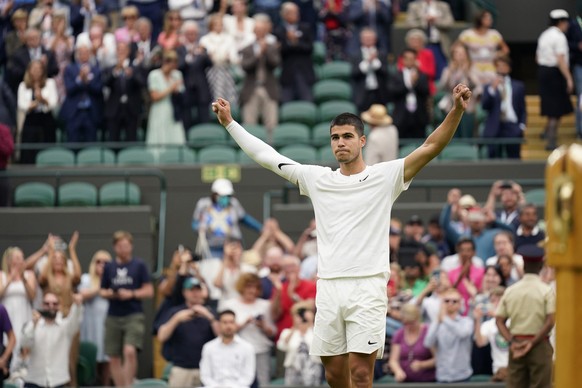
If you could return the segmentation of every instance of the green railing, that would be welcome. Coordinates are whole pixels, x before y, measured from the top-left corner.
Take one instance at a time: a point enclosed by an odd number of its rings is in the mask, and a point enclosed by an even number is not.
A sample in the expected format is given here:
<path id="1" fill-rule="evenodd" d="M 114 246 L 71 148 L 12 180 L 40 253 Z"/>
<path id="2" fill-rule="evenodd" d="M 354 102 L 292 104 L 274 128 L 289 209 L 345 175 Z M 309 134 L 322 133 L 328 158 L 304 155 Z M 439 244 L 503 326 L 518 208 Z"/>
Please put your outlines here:
<path id="1" fill-rule="evenodd" d="M 153 275 L 156 279 L 161 276 L 164 266 L 164 256 L 166 225 L 167 203 L 167 183 L 165 175 L 162 170 L 149 168 L 129 168 L 120 170 L 118 169 L 113 170 L 91 169 L 21 169 L 11 169 L 4 171 L 0 171 L 0 178 L 4 177 L 9 178 L 52 178 L 55 180 L 56 192 L 57 197 L 55 203 L 58 203 L 58 189 L 61 183 L 61 178 L 82 178 L 93 177 L 122 178 L 127 184 L 132 178 L 141 177 L 157 178 L 160 188 L 158 223 L 158 249 L 156 261 L 156 268 Z"/>

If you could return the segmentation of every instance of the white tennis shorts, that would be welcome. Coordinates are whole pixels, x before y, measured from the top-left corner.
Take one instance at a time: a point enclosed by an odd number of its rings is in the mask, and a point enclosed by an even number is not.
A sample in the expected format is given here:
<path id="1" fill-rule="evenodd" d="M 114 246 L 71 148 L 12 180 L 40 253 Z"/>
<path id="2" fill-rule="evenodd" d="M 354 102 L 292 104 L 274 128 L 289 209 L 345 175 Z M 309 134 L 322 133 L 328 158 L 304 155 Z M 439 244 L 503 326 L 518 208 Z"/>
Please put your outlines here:
<path id="1" fill-rule="evenodd" d="M 334 356 L 353 352 L 368 354 L 378 350 L 377 358 L 381 359 L 383 355 L 386 334 L 387 294 L 387 282 L 385 273 L 368 277 L 325 279 L 318 279 L 317 284 L 316 305 L 317 311 L 315 317 L 314 336 L 310 352 L 313 356 Z"/>

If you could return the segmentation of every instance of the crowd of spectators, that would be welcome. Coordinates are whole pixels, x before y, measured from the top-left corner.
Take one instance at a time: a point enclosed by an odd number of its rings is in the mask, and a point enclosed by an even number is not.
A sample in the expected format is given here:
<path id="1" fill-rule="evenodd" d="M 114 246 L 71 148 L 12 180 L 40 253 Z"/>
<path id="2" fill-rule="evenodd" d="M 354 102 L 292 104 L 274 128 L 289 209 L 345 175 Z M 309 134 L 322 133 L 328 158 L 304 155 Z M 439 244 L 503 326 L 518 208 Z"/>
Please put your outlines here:
<path id="1" fill-rule="evenodd" d="M 317 226 L 312 220 L 296 242 L 289 238 L 273 218 L 254 229 L 260 231 L 255 241 L 243 241 L 238 227 L 245 215 L 229 181 L 218 180 L 204 206 L 197 206 L 193 224 L 199 240 L 213 241 L 211 250 L 178 246 L 163 276 L 155 285 L 160 300 L 153 322 L 154 335 L 161 343 L 161 356 L 171 364 L 168 376 L 170 386 L 229 385 L 262 386 L 279 377 L 289 385 L 312 386 L 323 381 L 323 369 L 319 359 L 309 356 L 315 310 L 317 258 Z M 397 381 L 461 381 L 476 375 L 489 375 L 494 381 L 503 381 L 507 374 L 509 344 L 499 335 L 494 317 L 505 288 L 520 282 L 524 274 L 524 259 L 517 251 L 545 240 L 542 221 L 538 219 L 537 208 L 525 202 L 519 183 L 498 180 L 481 206 L 472 195 L 451 188 L 440 215 L 426 221 L 415 215 L 405 222 L 393 218 L 387 242 L 391 248 L 391 276 L 386 288 L 390 303 L 386 320 L 386 346 L 384 359 L 377 362 L 376 377 L 392 376 Z M 0 277 L 0 301 L 6 312 L 2 317 L 2 328 L 9 335 L 0 362 L 7 378 L 33 385 L 75 383 L 79 341 L 94 343 L 97 347 L 98 385 L 128 386 L 137 375 L 137 353 L 148 339 L 141 303 L 154 295 L 154 286 L 145 263 L 133 254 L 132 234 L 120 230 L 113 235 L 113 255 L 106 249 L 95 252 L 84 275 L 76 251 L 82 239 L 75 231 L 67 244 L 61 237 L 50 235 L 42 248 L 26 256 L 17 246 L 5 250 Z M 541 273 L 543 281 L 553 286 L 552 270 L 545 268 Z"/>
<path id="2" fill-rule="evenodd" d="M 15 142 L 33 145 L 14 154 L 13 161 L 33 164 L 37 152 L 33 143 L 119 141 L 145 140 L 148 145 L 184 145 L 191 126 L 210 121 L 209 103 L 220 95 L 240 110 L 243 124 L 263 123 L 271 136 L 278 123 L 280 105 L 295 100 L 314 101 L 313 87 L 318 78 L 313 58 L 314 42 L 326 42 L 327 61 L 349 61 L 352 69 L 350 78 L 353 100 L 360 114 L 375 104 L 394 106 L 394 123 L 400 138 L 423 138 L 433 115 L 448 111 L 451 103 L 448 93 L 452 85 L 462 81 L 472 88 L 475 102 L 464 117 L 458 137 L 512 138 L 505 155 L 519 158 L 519 140 L 526 128 L 523 83 L 509 78 L 511 67 L 508 46 L 499 32 L 493 29 L 494 19 L 488 10 L 477 13 L 473 27 L 462 32 L 454 44 L 450 32 L 456 17 L 468 21 L 472 15 L 460 13 L 456 1 L 372 1 L 368 0 L 307 2 L 255 1 L 249 4 L 244 0 L 222 1 L 131 1 L 123 6 L 118 0 L 74 2 L 56 0 L 22 1 L 6 0 L 0 10 L 0 65 L 2 69 L 0 122 L 11 129 Z M 578 24 L 568 25 L 568 14 L 553 14 L 552 26 L 539 42 L 538 53 L 542 113 L 550 118 L 545 132 L 549 148 L 555 147 L 559 118 L 573 109 L 564 96 L 573 90 L 573 78 L 568 68 L 568 41 L 572 58 L 579 58 L 582 33 Z M 391 45 L 393 23 L 399 12 L 407 12 L 406 25 L 411 29 L 406 36 L 404 52 L 393 53 Z M 488 156 L 497 157 L 502 154 L 492 145 Z M 485 115 L 487 123 L 484 129 L 479 126 Z"/>

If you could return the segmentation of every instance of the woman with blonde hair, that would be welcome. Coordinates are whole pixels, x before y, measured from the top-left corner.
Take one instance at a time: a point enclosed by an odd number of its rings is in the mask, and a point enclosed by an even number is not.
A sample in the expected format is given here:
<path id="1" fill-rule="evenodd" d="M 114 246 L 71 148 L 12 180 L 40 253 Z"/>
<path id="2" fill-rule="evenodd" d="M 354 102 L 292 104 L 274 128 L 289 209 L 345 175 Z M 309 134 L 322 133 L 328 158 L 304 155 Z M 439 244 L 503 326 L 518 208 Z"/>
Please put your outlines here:
<path id="1" fill-rule="evenodd" d="M 106 263 L 112 260 L 110 253 L 104 250 L 98 250 L 92 257 L 89 268 L 89 272 L 82 275 L 79 287 L 79 291 L 83 298 L 83 302 L 84 306 L 80 337 L 81 341 L 93 342 L 97 347 L 97 356 L 99 385 L 108 386 L 110 382 L 109 376 L 108 359 L 104 352 L 105 326 L 105 320 L 107 315 L 109 304 L 108 300 L 100 296 L 99 292 L 101 287 L 101 278 L 103 274 L 103 270 Z"/>
<path id="2" fill-rule="evenodd" d="M 392 338 L 392 345 L 390 354 L 389 365 L 393 372 L 397 382 L 430 382 L 435 381 L 435 364 L 436 360 L 432 350 L 424 346 L 424 340 L 427 334 L 428 326 L 421 324 L 421 316 L 419 307 L 414 304 L 409 303 L 402 306 L 401 313 L 403 327 L 397 331 Z"/>
<path id="3" fill-rule="evenodd" d="M 444 96 L 438 102 L 438 107 L 442 113 L 447 112 L 452 108 L 453 102 L 449 95 L 448 90 L 460 83 L 467 85 L 472 90 L 474 95 L 477 96 L 481 94 L 481 86 L 478 75 L 473 67 L 467 46 L 458 41 L 451 46 L 450 61 L 447 67 L 443 70 L 438 86 L 439 92 L 444 92 Z M 473 99 L 469 104 L 454 136 L 464 138 L 471 138 L 474 136 L 476 100 L 478 99 Z"/>
<path id="4" fill-rule="evenodd" d="M 121 16 L 123 20 L 124 26 L 119 28 L 115 30 L 115 40 L 118 42 L 122 42 L 131 43 L 139 41 L 139 35 L 136 29 L 136 22 L 140 16 L 140 13 L 137 7 L 132 5 L 123 7 L 121 12 Z"/>
<path id="5" fill-rule="evenodd" d="M 19 350 L 22 337 L 22 329 L 26 322 L 32 320 L 32 303 L 36 295 L 36 291 L 37 287 L 36 278 L 33 272 L 25 269 L 25 264 L 23 251 L 18 247 L 8 247 L 4 253 L 2 261 L 2 272 L 0 272 L 0 302 L 5 307 L 11 322 L 16 338 L 16 342 L 10 367 L 12 371 L 21 363 Z"/>
<path id="6" fill-rule="evenodd" d="M 261 280 L 256 274 L 250 273 L 242 273 L 237 281 L 236 288 L 241 297 L 225 301 L 223 310 L 231 310 L 235 312 L 237 328 L 239 336 L 253 345 L 256 357 L 257 379 L 260 386 L 268 385 L 270 381 L 270 355 L 272 344 L 271 338 L 276 334 L 276 328 L 273 322 L 271 314 L 271 302 L 268 300 L 260 299 L 261 291 Z"/>
<path id="7" fill-rule="evenodd" d="M 164 50 L 175 50 L 180 44 L 180 31 L 182 23 L 182 19 L 178 10 L 169 10 L 165 15 L 164 21 L 163 30 L 158 37 L 157 42 Z"/>
<path id="8" fill-rule="evenodd" d="M 47 77 L 46 69 L 43 61 L 39 60 L 34 60 L 29 63 L 24 76 L 24 80 L 19 84 L 17 99 L 18 109 L 24 118 L 22 126 L 22 135 L 21 139 L 22 143 L 54 143 L 56 140 L 56 130 L 57 126 L 56 121 L 53 115 L 53 110 L 57 107 L 58 101 L 58 93 L 55 80 Z M 34 150 L 21 150 L 21 163 L 34 163 L 38 151 Z"/>

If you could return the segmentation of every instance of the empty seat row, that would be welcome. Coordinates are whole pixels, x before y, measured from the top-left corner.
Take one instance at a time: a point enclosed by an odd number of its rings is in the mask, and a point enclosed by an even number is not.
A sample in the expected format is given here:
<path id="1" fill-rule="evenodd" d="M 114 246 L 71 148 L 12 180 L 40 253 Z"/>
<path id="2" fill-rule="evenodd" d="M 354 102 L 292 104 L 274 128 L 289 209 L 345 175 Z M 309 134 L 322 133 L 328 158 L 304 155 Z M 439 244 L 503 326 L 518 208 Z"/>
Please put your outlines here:
<path id="1" fill-rule="evenodd" d="M 75 182 L 65 183 L 59 186 L 57 191 L 52 185 L 41 182 L 30 182 L 21 184 L 15 188 L 13 202 L 16 207 L 44 207 L 61 206 L 65 207 L 76 206 L 99 206 L 139 205 L 141 201 L 141 192 L 138 186 L 134 183 L 122 181 L 113 181 L 105 184 L 98 189 L 93 184 L 85 182 Z"/>

